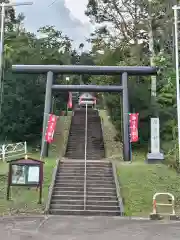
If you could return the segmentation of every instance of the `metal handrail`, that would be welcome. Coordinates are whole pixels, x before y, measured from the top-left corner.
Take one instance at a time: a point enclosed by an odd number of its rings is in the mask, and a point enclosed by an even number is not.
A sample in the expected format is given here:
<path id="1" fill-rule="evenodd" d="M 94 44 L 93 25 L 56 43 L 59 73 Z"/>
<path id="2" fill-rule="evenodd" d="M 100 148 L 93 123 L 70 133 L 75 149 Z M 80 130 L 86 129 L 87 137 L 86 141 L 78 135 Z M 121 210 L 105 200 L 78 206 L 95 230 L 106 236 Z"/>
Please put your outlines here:
<path id="1" fill-rule="evenodd" d="M 84 157 L 85 163 L 84 169 L 85 167 L 84 174 L 84 210 L 86 210 L 86 201 L 87 195 L 86 197 L 87 179 L 87 103 L 86 105 L 86 109 L 85 124 L 85 153 Z"/>

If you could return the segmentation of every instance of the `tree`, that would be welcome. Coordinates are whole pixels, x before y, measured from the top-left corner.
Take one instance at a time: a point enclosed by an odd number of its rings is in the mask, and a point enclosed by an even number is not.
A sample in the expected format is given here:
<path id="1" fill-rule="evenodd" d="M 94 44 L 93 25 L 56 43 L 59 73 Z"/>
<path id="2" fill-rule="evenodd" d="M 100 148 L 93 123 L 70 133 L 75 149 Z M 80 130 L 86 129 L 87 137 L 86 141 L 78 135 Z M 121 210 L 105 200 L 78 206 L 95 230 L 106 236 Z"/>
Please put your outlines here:
<path id="1" fill-rule="evenodd" d="M 42 38 L 37 38 L 34 34 L 27 32 L 25 28 L 20 27 L 21 21 L 25 18 L 20 15 L 13 25 L 13 29 L 8 30 L 5 34 L 5 64 L 4 87 L 4 93 L 3 110 L 0 123 L 1 140 L 14 141 L 27 141 L 32 144 L 39 142 L 42 131 L 42 122 L 43 118 L 46 77 L 42 75 L 12 74 L 10 69 L 12 64 L 69 64 L 71 61 L 72 47 L 71 45 L 72 41 L 60 31 L 56 30 L 53 26 L 46 26 L 39 29 L 39 33 L 43 34 Z M 63 109 L 67 100 L 67 94 L 64 95 L 60 94 L 55 94 L 55 98 L 62 100 L 58 103 L 59 111 Z M 56 81 L 59 81 L 59 76 Z"/>
<path id="2" fill-rule="evenodd" d="M 175 105 L 175 87 L 173 77 L 173 68 L 172 63 L 167 70 L 166 65 L 172 62 L 171 52 L 173 47 L 172 42 L 172 7 L 173 3 L 168 1 L 153 1 L 150 5 L 148 0 L 124 0 L 120 1 L 116 0 L 104 1 L 89 0 L 87 6 L 86 15 L 90 17 L 91 22 L 98 24 L 96 29 L 89 40 L 92 44 L 92 54 L 95 60 L 96 64 L 105 65 L 150 65 L 152 47 L 149 50 L 149 41 L 153 38 L 154 61 L 156 65 L 163 66 L 164 70 L 159 73 L 157 84 L 157 91 L 158 103 L 156 107 L 160 113 L 161 129 L 164 139 L 168 139 L 171 135 L 173 127 L 171 119 L 177 119 L 171 104 Z M 129 88 L 130 111 L 135 111 L 140 113 L 140 144 L 148 142 L 149 136 L 149 120 L 153 110 L 150 104 L 150 77 L 131 77 L 128 84 Z M 109 94 L 105 94 L 104 98 L 112 119 L 120 133 L 122 116 L 119 95 Z M 110 84 L 117 84 L 118 80 L 117 77 L 98 78 L 99 84 L 107 83 Z M 152 35 L 148 35 L 151 27 Z M 96 82 L 93 76 L 91 82 Z M 166 60 L 162 61 L 164 55 Z"/>

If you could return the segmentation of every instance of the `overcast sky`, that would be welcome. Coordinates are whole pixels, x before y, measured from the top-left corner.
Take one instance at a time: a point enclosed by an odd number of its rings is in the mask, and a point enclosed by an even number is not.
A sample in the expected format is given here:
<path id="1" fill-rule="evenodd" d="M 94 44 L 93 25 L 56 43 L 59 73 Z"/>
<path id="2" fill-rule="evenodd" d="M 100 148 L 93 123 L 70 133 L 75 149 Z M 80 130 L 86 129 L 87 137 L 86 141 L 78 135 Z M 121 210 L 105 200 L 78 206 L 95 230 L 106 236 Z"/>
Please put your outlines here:
<path id="1" fill-rule="evenodd" d="M 16 7 L 16 13 L 23 12 L 26 17 L 25 26 L 28 30 L 32 32 L 36 32 L 39 27 L 47 25 L 55 25 L 57 29 L 62 31 L 75 41 L 76 48 L 81 42 L 85 43 L 85 38 L 88 38 L 91 31 L 92 31 L 92 27 L 89 22 L 88 18 L 84 14 L 88 0 L 33 0 L 34 4 L 31 6 L 20 6 Z M 11 2 L 21 2 L 21 0 L 14 1 Z M 88 44 L 86 44 L 86 48 L 88 48 Z"/>

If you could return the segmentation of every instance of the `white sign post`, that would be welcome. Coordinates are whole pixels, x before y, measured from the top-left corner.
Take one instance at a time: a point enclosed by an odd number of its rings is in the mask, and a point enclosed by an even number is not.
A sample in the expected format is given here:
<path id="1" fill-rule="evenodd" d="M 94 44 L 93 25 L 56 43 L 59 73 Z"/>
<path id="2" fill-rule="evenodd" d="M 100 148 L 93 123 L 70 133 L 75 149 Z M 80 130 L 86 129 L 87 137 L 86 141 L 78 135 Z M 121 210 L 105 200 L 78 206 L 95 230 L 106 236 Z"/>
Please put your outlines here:
<path id="1" fill-rule="evenodd" d="M 160 135 L 159 128 L 160 130 L 159 118 L 151 118 L 151 151 L 152 152 L 148 153 L 147 157 L 147 161 L 152 163 L 157 161 L 161 161 L 164 160 L 164 154 L 160 152 Z"/>
<path id="2" fill-rule="evenodd" d="M 160 151 L 160 144 L 159 129 L 159 118 L 151 118 L 151 152 L 154 153 L 159 153 Z"/>

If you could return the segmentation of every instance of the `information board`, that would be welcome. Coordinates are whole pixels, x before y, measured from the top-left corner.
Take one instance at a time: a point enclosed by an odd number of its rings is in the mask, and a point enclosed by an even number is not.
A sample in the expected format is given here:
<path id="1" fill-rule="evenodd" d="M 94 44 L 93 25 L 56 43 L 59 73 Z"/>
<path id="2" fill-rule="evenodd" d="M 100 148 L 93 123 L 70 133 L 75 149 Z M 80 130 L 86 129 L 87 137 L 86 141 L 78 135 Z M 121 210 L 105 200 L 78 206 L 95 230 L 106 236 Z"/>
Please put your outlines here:
<path id="1" fill-rule="evenodd" d="M 38 183 L 39 181 L 39 167 L 37 166 L 29 166 L 28 171 L 28 183 Z"/>

